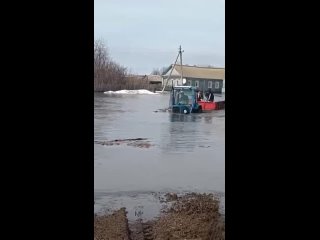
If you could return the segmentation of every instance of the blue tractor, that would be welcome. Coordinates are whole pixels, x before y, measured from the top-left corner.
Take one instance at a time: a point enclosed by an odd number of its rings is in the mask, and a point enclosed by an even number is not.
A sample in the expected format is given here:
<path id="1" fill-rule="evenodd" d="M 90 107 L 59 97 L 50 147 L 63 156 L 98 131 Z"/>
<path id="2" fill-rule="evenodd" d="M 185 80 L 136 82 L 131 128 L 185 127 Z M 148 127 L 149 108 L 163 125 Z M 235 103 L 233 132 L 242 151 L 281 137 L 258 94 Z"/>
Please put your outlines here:
<path id="1" fill-rule="evenodd" d="M 198 113 L 202 112 L 202 106 L 197 103 L 197 99 L 196 97 L 198 90 L 196 87 L 188 86 L 174 86 L 171 91 L 170 95 L 169 108 L 173 113 L 182 113 L 186 114 L 193 113 Z"/>

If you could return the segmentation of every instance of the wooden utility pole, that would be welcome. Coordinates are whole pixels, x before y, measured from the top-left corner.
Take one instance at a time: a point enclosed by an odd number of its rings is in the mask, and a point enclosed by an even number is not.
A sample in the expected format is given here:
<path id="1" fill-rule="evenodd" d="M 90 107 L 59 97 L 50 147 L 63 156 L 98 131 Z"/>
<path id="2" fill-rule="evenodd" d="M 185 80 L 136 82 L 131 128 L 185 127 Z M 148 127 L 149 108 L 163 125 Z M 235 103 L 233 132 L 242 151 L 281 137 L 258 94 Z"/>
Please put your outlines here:
<path id="1" fill-rule="evenodd" d="M 182 60 L 182 49 L 180 44 L 179 51 L 180 59 L 181 73 L 181 83 L 183 86 L 183 75 Z"/>
<path id="2" fill-rule="evenodd" d="M 167 87 L 168 80 L 169 80 L 174 69 L 177 63 L 179 56 L 180 56 L 181 73 L 181 82 L 183 86 L 183 79 L 182 64 L 182 52 L 183 52 L 181 48 L 181 44 L 180 46 L 179 48 L 179 52 L 173 65 L 172 66 L 170 73 L 166 80 L 166 83 L 165 83 L 161 92 L 162 93 L 164 92 L 166 85 Z M 172 81 L 172 88 L 173 86 L 173 79 Z"/>

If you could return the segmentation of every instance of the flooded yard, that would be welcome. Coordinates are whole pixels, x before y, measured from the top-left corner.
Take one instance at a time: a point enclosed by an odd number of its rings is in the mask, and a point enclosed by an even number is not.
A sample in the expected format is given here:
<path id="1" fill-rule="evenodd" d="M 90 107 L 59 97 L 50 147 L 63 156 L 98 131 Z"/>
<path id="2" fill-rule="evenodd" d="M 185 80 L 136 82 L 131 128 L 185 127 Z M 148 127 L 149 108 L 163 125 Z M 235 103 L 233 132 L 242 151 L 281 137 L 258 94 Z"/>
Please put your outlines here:
<path id="1" fill-rule="evenodd" d="M 94 177 L 95 199 L 95 213 L 101 213 L 126 206 L 129 220 L 142 219 L 151 219 L 158 214 L 162 206 L 159 197 L 169 192 L 182 193 L 191 192 L 212 193 L 221 200 L 220 212 L 224 213 L 225 165 L 225 111 L 221 110 L 207 113 L 184 115 L 174 114 L 158 110 L 168 108 L 169 95 L 165 94 L 145 95 L 111 94 L 95 93 L 95 113 L 94 132 L 95 136 L 94 153 Z M 216 101 L 223 97 L 216 96 Z"/>

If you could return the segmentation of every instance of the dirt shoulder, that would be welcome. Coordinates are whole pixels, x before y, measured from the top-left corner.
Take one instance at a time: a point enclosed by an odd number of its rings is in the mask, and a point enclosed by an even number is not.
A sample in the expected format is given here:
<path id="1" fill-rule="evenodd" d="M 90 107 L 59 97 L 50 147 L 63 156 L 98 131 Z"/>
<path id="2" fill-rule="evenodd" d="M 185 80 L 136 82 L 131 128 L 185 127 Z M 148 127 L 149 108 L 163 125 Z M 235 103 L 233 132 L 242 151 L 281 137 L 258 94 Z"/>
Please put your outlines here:
<path id="1" fill-rule="evenodd" d="M 121 209 L 109 215 L 99 216 L 95 216 L 94 221 L 94 240 L 126 240 L 130 240 L 130 234 L 128 224 L 128 220 L 127 220 L 125 208 L 121 208 Z"/>
<path id="2" fill-rule="evenodd" d="M 148 222 L 138 221 L 128 224 L 124 207 L 110 215 L 95 217 L 95 231 L 94 229 L 95 240 L 102 239 L 116 239 L 143 240 L 163 240 L 170 239 L 174 240 L 179 239 L 225 240 L 225 225 L 224 220 L 219 212 L 219 202 L 215 200 L 212 194 L 203 194 L 191 193 L 179 197 L 174 194 L 167 195 L 168 208 L 163 211 L 158 218 Z"/>

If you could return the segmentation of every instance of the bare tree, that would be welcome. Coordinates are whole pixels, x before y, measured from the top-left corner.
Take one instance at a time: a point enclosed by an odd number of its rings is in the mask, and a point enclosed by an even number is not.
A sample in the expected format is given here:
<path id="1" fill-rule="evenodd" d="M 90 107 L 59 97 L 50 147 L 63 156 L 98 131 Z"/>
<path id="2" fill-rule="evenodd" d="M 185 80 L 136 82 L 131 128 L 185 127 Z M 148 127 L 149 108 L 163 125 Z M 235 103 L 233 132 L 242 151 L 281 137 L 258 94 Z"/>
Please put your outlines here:
<path id="1" fill-rule="evenodd" d="M 171 67 L 171 65 L 167 67 L 163 67 L 159 70 L 161 71 L 161 75 L 164 75 L 167 71 L 168 73 L 168 71 Z"/>
<path id="2" fill-rule="evenodd" d="M 116 90 L 120 89 L 123 84 L 125 80 L 125 74 L 126 70 L 127 69 L 112 61 L 109 55 L 108 50 L 106 46 L 102 40 L 95 40 L 94 45 L 94 90 L 97 91 Z"/>
<path id="3" fill-rule="evenodd" d="M 108 50 L 103 40 L 95 40 L 94 45 L 94 91 L 102 91 L 113 90 L 111 91 L 119 90 L 124 88 L 129 89 L 144 88 L 149 89 L 147 77 L 142 79 L 137 77 L 127 77 L 128 73 L 127 69 L 119 64 L 115 62 L 110 58 Z"/>
<path id="4" fill-rule="evenodd" d="M 151 73 L 151 75 L 161 75 L 161 70 L 156 68 L 154 68 Z"/>
<path id="5" fill-rule="evenodd" d="M 101 69 L 105 67 L 109 61 L 109 56 L 107 48 L 102 40 L 96 40 L 94 43 L 94 65 L 96 69 Z"/>
<path id="6" fill-rule="evenodd" d="M 105 82 L 106 78 L 106 69 L 110 61 L 107 49 L 103 41 L 101 40 L 96 40 L 94 43 L 94 90 L 97 91 L 103 91 L 104 89 Z"/>
<path id="7" fill-rule="evenodd" d="M 166 73 L 170 67 L 163 67 L 161 68 L 157 69 L 159 68 L 154 68 L 152 72 L 150 73 L 153 75 L 162 75 Z"/>

